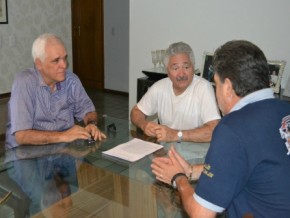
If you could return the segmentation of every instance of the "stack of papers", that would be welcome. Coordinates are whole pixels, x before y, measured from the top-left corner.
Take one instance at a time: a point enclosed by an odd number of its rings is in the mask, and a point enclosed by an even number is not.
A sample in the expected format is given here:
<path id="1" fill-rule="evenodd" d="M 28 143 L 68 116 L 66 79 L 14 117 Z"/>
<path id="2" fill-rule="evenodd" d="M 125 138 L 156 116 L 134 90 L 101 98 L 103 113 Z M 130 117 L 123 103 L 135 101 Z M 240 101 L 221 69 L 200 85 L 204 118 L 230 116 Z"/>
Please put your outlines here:
<path id="1" fill-rule="evenodd" d="M 161 145 L 145 141 L 140 139 L 135 138 L 126 143 L 121 144 L 109 150 L 102 152 L 102 153 L 106 155 L 115 157 L 128 161 L 133 162 L 138 160 L 164 147 Z"/>

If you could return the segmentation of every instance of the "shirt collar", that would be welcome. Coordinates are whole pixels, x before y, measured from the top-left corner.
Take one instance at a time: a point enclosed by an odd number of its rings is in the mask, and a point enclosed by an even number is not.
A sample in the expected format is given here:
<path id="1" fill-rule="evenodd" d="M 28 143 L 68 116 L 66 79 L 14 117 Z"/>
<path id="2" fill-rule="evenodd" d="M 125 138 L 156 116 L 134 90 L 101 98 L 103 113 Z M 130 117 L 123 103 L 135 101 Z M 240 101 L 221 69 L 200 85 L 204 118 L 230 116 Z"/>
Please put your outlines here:
<path id="1" fill-rule="evenodd" d="M 230 112 L 232 112 L 238 110 L 251 103 L 252 103 L 263 100 L 268 99 L 274 98 L 274 94 L 272 88 L 264 88 L 266 89 L 259 90 L 249 94 L 239 100 L 234 106 L 231 110 Z"/>
<path id="2" fill-rule="evenodd" d="M 40 86 L 44 86 L 47 87 L 49 86 L 45 83 L 41 74 L 35 66 L 34 67 L 38 74 L 38 77 Z M 55 90 L 60 91 L 61 89 L 61 82 L 57 82 L 59 83 L 56 83 L 55 88 Z"/>

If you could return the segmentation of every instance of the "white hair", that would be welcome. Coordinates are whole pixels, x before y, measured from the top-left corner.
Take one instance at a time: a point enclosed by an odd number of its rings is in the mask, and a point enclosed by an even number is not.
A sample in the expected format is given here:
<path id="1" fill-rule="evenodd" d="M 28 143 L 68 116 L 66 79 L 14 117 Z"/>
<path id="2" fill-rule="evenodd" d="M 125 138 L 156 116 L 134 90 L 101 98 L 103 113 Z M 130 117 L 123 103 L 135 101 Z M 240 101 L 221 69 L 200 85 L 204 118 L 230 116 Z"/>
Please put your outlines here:
<path id="1" fill-rule="evenodd" d="M 33 43 L 32 48 L 32 56 L 34 61 L 34 63 L 36 59 L 40 59 L 42 62 L 44 61 L 46 57 L 45 48 L 48 41 L 55 41 L 63 45 L 65 45 L 64 44 L 60 38 L 53 34 L 49 33 L 45 33 L 37 37 Z"/>
<path id="2" fill-rule="evenodd" d="M 164 66 L 168 67 L 167 66 L 169 62 L 169 58 L 174 55 L 179 54 L 183 54 L 183 53 L 188 55 L 190 59 L 192 64 L 195 65 L 195 58 L 194 53 L 192 49 L 187 43 L 181 42 L 177 42 L 172 44 L 171 44 L 166 51 L 165 56 L 163 60 Z"/>

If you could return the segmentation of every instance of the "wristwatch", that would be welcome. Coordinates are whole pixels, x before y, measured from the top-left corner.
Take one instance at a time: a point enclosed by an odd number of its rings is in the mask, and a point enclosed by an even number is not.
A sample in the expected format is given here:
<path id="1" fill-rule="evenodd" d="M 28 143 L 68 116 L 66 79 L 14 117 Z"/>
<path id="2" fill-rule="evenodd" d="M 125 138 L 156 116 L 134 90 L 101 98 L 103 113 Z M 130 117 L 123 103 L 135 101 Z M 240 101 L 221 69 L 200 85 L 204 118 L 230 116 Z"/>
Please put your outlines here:
<path id="1" fill-rule="evenodd" d="M 92 124 L 96 126 L 97 126 L 97 121 L 96 120 L 92 120 L 88 122 L 87 125 Z"/>
<path id="2" fill-rule="evenodd" d="M 181 130 L 179 130 L 177 134 L 178 138 L 178 142 L 181 142 L 183 138 L 183 134 Z"/>
<path id="3" fill-rule="evenodd" d="M 178 173 L 174 175 L 171 180 L 171 184 L 173 188 L 177 188 L 177 186 L 176 181 L 175 181 L 177 177 L 181 176 L 185 176 L 187 178 L 186 174 L 182 173 Z"/>
<path id="4" fill-rule="evenodd" d="M 177 183 L 176 185 L 175 179 L 172 183 L 172 187 L 176 189 L 177 187 Z"/>

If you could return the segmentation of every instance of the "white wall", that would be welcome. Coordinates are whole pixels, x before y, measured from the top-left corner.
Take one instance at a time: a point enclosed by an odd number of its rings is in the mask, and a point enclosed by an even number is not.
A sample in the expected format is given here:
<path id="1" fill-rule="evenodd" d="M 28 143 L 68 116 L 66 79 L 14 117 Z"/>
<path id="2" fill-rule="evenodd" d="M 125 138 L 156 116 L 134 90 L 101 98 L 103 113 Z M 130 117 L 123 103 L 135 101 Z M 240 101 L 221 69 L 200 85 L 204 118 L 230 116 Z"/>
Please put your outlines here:
<path id="1" fill-rule="evenodd" d="M 34 65 L 31 55 L 31 47 L 34 40 L 37 36 L 45 32 L 55 33 L 63 39 L 67 49 L 69 57 L 69 62 L 71 62 L 72 47 L 71 40 L 71 0 L 23 0 L 8 0 L 8 24 L 0 24 L 0 94 L 7 93 L 11 91 L 12 82 L 16 73 Z M 15 45 L 11 44 L 10 41 L 11 37 L 15 37 Z"/>
<path id="2" fill-rule="evenodd" d="M 231 39 L 245 39 L 253 42 L 262 48 L 269 60 L 286 60 L 287 62 L 284 75 L 282 79 L 282 88 L 284 88 L 289 77 L 290 53 L 288 41 L 290 33 L 290 0 L 253 0 L 238 1 L 222 0 L 216 1 L 194 0 L 121 0 L 117 1 L 111 0 L 104 0 L 105 62 L 105 88 L 130 93 L 130 109 L 136 102 L 137 78 L 142 77 L 141 71 L 152 67 L 150 51 L 154 49 L 165 48 L 171 43 L 177 41 L 185 41 L 193 47 L 196 56 L 197 68 L 201 67 L 203 51 L 213 52 L 218 46 Z M 71 62 L 71 0 L 24 0 L 8 0 L 8 8 L 9 24 L 0 24 L 0 94 L 10 92 L 12 83 L 15 73 L 25 68 L 32 66 L 31 45 L 36 36 L 44 32 L 53 32 L 61 36 L 65 42 Z M 12 34 L 16 39 L 16 46 L 9 46 L 9 39 Z M 129 59 L 129 75 L 128 71 L 128 63 Z M 128 59 L 128 49 L 130 54 Z"/>
<path id="3" fill-rule="evenodd" d="M 144 76 L 141 71 L 152 67 L 150 51 L 156 49 L 165 48 L 173 42 L 182 41 L 189 43 L 194 50 L 196 58 L 196 68 L 201 68 L 203 51 L 213 52 L 219 46 L 227 41 L 234 39 L 243 39 L 251 41 L 260 47 L 264 52 L 268 60 L 286 60 L 287 62 L 282 82 L 282 88 L 284 88 L 289 77 L 290 57 L 290 46 L 289 42 L 290 30 L 290 1 L 286 0 L 253 0 L 255 1 L 245 0 L 234 1 L 228 0 L 211 1 L 203 0 L 130 0 L 130 38 L 129 89 L 130 97 L 129 108 L 132 108 L 136 101 L 137 78 Z"/>
<path id="4" fill-rule="evenodd" d="M 104 32 L 105 74 L 105 88 L 107 89 L 129 93 L 129 0 L 104 0 Z"/>

